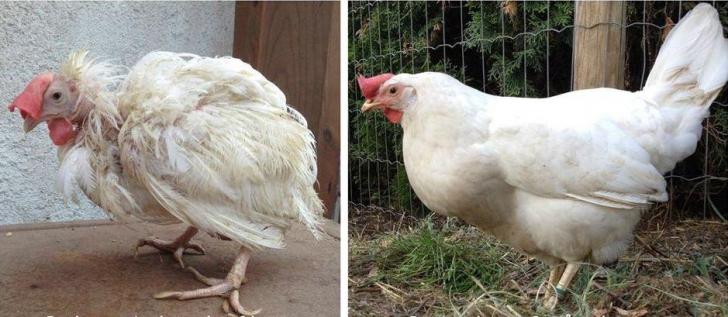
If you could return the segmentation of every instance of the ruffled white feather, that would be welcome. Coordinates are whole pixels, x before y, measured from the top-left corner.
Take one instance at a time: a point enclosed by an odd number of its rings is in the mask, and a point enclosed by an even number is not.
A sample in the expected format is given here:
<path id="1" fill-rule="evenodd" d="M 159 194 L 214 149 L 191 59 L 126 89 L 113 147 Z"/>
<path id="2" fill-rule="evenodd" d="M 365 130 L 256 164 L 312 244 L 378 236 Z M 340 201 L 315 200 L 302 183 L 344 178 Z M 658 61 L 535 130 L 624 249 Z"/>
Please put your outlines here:
<path id="1" fill-rule="evenodd" d="M 284 235 L 292 221 L 304 222 L 317 237 L 323 207 L 313 187 L 316 180 L 315 142 L 303 116 L 285 103 L 285 96 L 277 87 L 249 65 L 231 57 L 211 58 L 166 52 L 153 52 L 142 58 L 125 77 L 118 76 L 119 68 L 106 63 L 91 61 L 84 52 L 72 55 L 62 69 L 64 75 L 79 81 L 83 95 L 96 105 L 85 122 L 75 145 L 61 148 L 62 165 L 58 181 L 65 195 L 71 197 L 76 182 L 91 199 L 117 218 L 134 218 L 159 223 L 182 221 L 214 235 L 224 235 L 254 250 L 262 247 L 279 248 L 284 246 Z"/>

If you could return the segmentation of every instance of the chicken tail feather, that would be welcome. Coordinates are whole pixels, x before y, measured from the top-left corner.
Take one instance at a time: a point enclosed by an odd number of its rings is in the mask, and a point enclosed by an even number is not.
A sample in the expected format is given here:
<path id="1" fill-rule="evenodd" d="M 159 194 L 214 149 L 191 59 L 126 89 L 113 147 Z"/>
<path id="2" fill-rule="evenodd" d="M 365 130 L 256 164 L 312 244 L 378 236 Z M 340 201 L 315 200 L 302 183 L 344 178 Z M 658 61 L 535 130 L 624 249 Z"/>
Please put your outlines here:
<path id="1" fill-rule="evenodd" d="M 707 115 L 707 109 L 717 96 L 728 79 L 728 40 L 723 37 L 723 31 L 717 10 L 708 4 L 703 3 L 698 5 L 693 9 L 670 31 L 663 44 L 643 89 L 643 93 L 648 100 L 661 107 L 680 107 L 684 106 L 704 108 Z"/>

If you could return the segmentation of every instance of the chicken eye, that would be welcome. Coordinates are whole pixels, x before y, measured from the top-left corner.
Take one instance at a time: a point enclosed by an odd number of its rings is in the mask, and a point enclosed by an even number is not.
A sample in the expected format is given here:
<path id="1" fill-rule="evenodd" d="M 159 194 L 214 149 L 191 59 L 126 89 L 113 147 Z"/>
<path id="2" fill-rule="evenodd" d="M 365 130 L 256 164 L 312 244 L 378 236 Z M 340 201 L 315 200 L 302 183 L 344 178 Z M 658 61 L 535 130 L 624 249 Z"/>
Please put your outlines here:
<path id="1" fill-rule="evenodd" d="M 53 100 L 58 101 L 60 100 L 62 96 L 61 92 L 54 92 L 51 96 Z"/>
<path id="2" fill-rule="evenodd" d="M 391 94 L 395 94 L 397 92 L 397 88 L 395 87 L 393 87 L 389 89 L 389 93 Z"/>

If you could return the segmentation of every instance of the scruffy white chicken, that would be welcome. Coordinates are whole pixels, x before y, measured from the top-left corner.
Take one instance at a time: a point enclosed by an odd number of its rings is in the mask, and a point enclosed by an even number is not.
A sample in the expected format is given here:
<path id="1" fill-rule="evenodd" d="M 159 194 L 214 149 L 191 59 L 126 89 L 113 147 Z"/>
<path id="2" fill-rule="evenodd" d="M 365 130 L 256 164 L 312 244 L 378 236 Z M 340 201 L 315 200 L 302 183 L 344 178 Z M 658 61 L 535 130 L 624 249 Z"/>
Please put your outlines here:
<path id="1" fill-rule="evenodd" d="M 542 260 L 553 267 L 548 281 L 556 291 L 548 290 L 544 305 L 553 308 L 583 262 L 601 264 L 615 261 L 628 248 L 641 213 L 650 203 L 667 201 L 664 174 L 674 168 L 675 164 L 694 152 L 702 131 L 701 121 L 709 114 L 709 107 L 728 79 L 728 42 L 724 37 L 717 11 L 707 4 L 699 4 L 673 28 L 662 47 L 643 90 L 631 92 L 605 88 L 576 91 L 545 99 L 500 97 L 485 94 L 441 73 L 399 74 L 384 74 L 370 78 L 359 77 L 359 84 L 366 101 L 360 110 L 383 109 L 388 120 L 402 125 L 404 162 L 411 186 L 425 205 L 437 213 L 460 218 L 510 245 Z"/>
<path id="2" fill-rule="evenodd" d="M 77 187 L 94 202 L 117 219 L 130 220 L 138 219 L 159 224 L 184 222 L 190 227 L 183 235 L 171 242 L 152 238 L 140 240 L 138 246 L 148 245 L 173 253 L 183 268 L 182 255 L 186 249 L 205 250 L 189 240 L 200 230 L 220 238 L 233 240 L 241 245 L 239 255 L 227 277 L 221 280 L 205 277 L 190 267 L 195 276 L 211 287 L 193 291 L 160 293 L 154 297 L 186 299 L 213 296 L 225 296 L 230 299 L 223 308 L 232 308 L 239 314 L 252 314 L 240 306 L 238 289 L 245 276 L 246 266 L 254 249 L 284 247 L 284 234 L 294 220 L 305 223 L 316 235 L 322 211 L 322 204 L 313 187 L 317 173 L 313 136 L 301 114 L 287 105 L 285 96 L 277 87 L 249 65 L 235 58 L 210 58 L 167 52 L 154 52 L 145 56 L 124 76 L 119 67 L 89 59 L 85 51 L 71 54 L 58 73 L 39 74 L 9 106 L 10 111 L 18 109 L 25 120 L 24 126 L 26 133 L 42 122 L 47 122 L 51 139 L 58 148 L 61 164 L 57 182 L 65 198 L 74 199 Z"/>

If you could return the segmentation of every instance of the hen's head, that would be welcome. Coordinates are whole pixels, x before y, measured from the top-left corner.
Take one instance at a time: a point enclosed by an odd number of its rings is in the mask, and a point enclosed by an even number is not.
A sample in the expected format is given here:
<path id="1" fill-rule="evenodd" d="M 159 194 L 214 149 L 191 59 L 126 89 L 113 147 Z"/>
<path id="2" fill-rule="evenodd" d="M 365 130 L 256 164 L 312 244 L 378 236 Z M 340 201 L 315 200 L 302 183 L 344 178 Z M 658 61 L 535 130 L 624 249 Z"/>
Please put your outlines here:
<path id="1" fill-rule="evenodd" d="M 22 93 L 16 97 L 8 107 L 9 111 L 19 110 L 21 116 L 24 120 L 24 132 L 29 132 L 42 122 L 46 122 L 48 126 L 50 137 L 54 144 L 60 146 L 65 145 L 72 141 L 78 133 L 81 124 L 88 113 L 91 106 L 87 99 L 89 91 L 84 92 L 80 83 L 99 82 L 104 83 L 103 78 L 112 71 L 111 68 L 87 59 L 87 51 L 82 50 L 72 53 L 57 73 L 46 72 L 35 76 L 26 87 Z"/>
<path id="2" fill-rule="evenodd" d="M 366 100 L 361 109 L 364 112 L 374 109 L 382 109 L 388 120 L 393 123 L 399 123 L 407 109 L 413 102 L 416 95 L 415 89 L 410 85 L 402 81 L 398 80 L 398 76 L 388 73 L 366 78 L 360 75 L 357 79 L 359 87 Z"/>
<path id="3" fill-rule="evenodd" d="M 76 133 L 74 126 L 74 121 L 78 104 L 79 92 L 75 82 L 57 74 L 51 73 L 42 73 L 33 78 L 22 93 L 16 97 L 8 107 L 9 111 L 19 110 L 21 116 L 24 120 L 24 132 L 32 131 L 40 122 L 47 122 L 53 143 L 60 146 L 67 143 L 75 137 Z"/>

